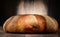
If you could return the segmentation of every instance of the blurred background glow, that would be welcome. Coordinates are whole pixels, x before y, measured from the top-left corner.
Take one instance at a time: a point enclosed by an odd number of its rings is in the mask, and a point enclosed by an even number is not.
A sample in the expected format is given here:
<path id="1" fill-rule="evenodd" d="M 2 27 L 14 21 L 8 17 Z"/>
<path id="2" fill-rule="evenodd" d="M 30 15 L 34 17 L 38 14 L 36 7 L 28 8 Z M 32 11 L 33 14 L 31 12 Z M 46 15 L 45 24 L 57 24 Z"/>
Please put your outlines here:
<path id="1" fill-rule="evenodd" d="M 19 5 L 18 4 L 17 15 L 26 14 L 33 14 L 44 15 L 48 15 L 47 11 L 47 7 L 43 1 L 45 0 L 40 0 L 38 1 L 33 1 L 29 2 L 31 1 L 24 2 L 26 1 L 21 1 Z"/>

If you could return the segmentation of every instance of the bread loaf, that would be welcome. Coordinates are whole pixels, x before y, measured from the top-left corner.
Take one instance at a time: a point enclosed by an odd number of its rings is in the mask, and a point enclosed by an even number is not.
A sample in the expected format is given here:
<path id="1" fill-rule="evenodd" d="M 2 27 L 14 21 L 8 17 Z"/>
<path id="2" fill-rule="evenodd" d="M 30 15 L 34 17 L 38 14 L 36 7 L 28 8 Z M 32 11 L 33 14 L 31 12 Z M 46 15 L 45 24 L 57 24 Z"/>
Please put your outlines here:
<path id="1" fill-rule="evenodd" d="M 41 33 L 46 32 L 57 32 L 58 30 L 58 25 L 57 21 L 53 18 L 52 17 L 39 15 L 33 14 L 29 14 L 25 15 L 19 15 L 13 16 L 6 20 L 6 21 L 3 26 L 3 30 L 6 32 L 12 32 L 17 33 L 15 32 L 22 33 L 39 33 L 43 32 Z"/>

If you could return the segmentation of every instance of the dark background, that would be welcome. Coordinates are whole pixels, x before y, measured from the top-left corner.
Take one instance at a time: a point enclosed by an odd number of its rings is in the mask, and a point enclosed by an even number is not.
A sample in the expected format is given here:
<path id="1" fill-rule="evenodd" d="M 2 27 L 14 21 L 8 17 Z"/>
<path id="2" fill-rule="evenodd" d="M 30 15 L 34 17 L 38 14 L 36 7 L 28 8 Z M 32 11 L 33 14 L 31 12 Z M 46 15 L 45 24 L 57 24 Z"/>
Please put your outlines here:
<path id="1" fill-rule="evenodd" d="M 16 9 L 18 8 L 16 8 L 20 0 L 1 0 L 0 3 L 0 26 L 3 26 L 3 24 L 5 21 L 5 20 L 14 15 L 16 15 Z M 58 0 L 46 0 L 46 3 L 48 7 L 48 12 L 49 16 L 50 16 L 54 17 L 58 22 L 60 27 L 60 18 L 59 14 L 60 16 L 59 11 L 59 6 L 58 8 L 59 4 Z"/>

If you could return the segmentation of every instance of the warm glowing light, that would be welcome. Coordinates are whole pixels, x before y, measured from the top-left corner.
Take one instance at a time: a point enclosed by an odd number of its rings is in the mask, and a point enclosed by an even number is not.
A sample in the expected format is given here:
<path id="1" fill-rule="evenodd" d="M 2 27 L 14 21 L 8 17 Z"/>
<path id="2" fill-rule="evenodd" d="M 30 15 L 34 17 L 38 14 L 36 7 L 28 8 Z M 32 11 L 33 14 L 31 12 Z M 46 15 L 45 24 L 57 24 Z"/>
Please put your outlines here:
<path id="1" fill-rule="evenodd" d="M 43 2 L 39 1 L 29 2 L 25 2 L 25 4 L 23 0 L 21 3 L 20 1 L 20 5 L 19 3 L 17 14 L 19 15 L 22 14 L 34 14 L 43 15 L 47 15 L 47 8 Z"/>

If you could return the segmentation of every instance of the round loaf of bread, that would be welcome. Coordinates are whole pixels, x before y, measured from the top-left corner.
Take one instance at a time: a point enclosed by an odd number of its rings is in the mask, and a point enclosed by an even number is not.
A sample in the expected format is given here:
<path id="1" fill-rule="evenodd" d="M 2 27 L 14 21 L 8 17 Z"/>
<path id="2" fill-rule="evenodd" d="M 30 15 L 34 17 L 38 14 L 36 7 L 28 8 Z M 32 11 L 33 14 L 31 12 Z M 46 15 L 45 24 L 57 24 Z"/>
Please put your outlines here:
<path id="1" fill-rule="evenodd" d="M 3 26 L 3 30 L 6 32 L 12 32 L 17 33 L 15 32 L 22 33 L 37 33 L 50 32 L 57 32 L 58 30 L 58 24 L 56 20 L 54 18 L 47 16 L 38 15 L 34 14 L 28 14 L 26 15 L 19 15 L 13 16 L 6 20 Z"/>

